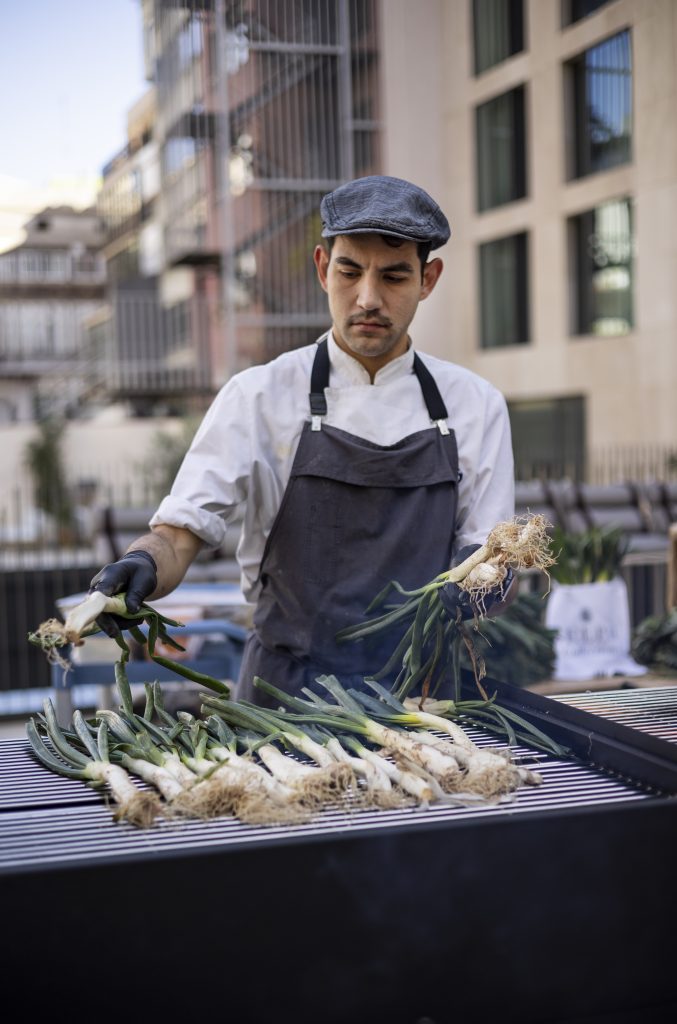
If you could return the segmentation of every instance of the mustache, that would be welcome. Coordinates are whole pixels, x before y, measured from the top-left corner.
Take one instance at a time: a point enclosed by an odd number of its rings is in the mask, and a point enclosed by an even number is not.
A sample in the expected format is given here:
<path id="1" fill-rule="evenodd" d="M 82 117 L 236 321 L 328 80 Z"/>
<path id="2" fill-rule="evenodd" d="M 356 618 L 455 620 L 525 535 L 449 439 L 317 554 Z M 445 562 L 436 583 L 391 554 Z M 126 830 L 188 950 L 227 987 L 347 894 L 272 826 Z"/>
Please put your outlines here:
<path id="1" fill-rule="evenodd" d="M 348 318 L 348 325 L 354 325 L 360 323 L 373 324 L 388 327 L 392 325 L 392 323 L 389 319 L 381 317 L 367 315 L 361 314 L 363 315 L 354 315 Z"/>

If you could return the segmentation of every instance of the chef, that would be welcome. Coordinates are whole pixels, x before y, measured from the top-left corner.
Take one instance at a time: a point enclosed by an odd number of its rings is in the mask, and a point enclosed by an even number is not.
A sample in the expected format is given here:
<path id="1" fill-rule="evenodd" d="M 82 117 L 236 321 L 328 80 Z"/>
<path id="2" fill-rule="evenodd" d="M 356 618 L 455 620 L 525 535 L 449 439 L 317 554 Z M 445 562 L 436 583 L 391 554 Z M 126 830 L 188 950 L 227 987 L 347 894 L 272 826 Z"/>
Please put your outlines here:
<path id="1" fill-rule="evenodd" d="M 257 675 L 292 693 L 312 684 L 319 674 L 332 673 L 351 686 L 382 667 L 397 638 L 338 644 L 335 633 L 361 619 L 370 600 L 392 579 L 409 588 L 423 584 L 482 543 L 494 525 L 514 514 L 513 460 L 506 402 L 490 383 L 462 367 L 416 350 L 408 330 L 419 303 L 432 293 L 442 274 L 442 260 L 429 254 L 447 242 L 451 229 L 438 204 L 420 187 L 395 177 L 371 176 L 350 181 L 323 197 L 320 208 L 324 243 L 316 245 L 314 258 L 319 284 L 327 295 L 332 327 L 316 342 L 234 375 L 219 392 L 199 428 L 171 489 L 150 521 L 150 532 L 136 540 L 121 559 L 102 568 L 91 586 L 108 594 L 125 591 L 128 610 L 137 611 L 142 601 L 163 596 L 177 587 L 202 546 L 220 547 L 230 519 L 244 506 L 244 521 L 237 554 L 245 597 L 254 603 L 253 629 L 245 648 L 237 696 L 262 701 L 252 682 Z M 449 615 L 469 617 L 474 610 L 457 586 L 448 584 L 442 596 Z M 505 585 L 487 602 L 499 611 L 508 601 Z M 120 623 L 103 615 L 99 624 L 113 635 Z"/>

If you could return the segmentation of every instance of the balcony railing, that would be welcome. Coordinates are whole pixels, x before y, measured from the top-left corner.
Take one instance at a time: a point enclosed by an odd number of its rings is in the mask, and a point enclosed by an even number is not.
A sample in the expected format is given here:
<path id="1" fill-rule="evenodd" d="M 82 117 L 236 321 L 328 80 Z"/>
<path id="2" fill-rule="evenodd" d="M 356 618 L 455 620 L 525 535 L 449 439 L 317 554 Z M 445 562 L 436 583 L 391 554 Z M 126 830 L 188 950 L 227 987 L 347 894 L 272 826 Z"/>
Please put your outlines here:
<path id="1" fill-rule="evenodd" d="M 166 397 L 207 394 L 212 389 L 209 332 L 210 319 L 206 296 L 198 295 L 169 308 L 163 306 L 153 285 L 149 283 L 145 288 L 120 286 L 112 290 L 109 320 L 98 324 L 91 336 L 92 343 L 87 373 L 91 388 L 102 388 L 113 399 L 157 396 Z"/>
<path id="2" fill-rule="evenodd" d="M 105 283 L 106 277 L 105 261 L 100 257 L 88 254 L 84 256 L 76 255 L 66 251 L 56 252 L 48 252 L 41 250 L 22 249 L 16 252 L 0 256 L 0 285 L 32 284 L 101 285 Z"/>

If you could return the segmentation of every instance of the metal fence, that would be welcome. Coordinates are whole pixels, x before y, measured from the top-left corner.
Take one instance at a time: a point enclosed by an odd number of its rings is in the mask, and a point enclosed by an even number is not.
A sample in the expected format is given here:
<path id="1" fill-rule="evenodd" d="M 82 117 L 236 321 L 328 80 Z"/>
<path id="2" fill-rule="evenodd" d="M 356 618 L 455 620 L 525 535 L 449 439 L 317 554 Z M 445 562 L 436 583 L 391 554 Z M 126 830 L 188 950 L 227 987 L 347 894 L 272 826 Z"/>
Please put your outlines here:
<path id="1" fill-rule="evenodd" d="M 645 483 L 657 481 L 665 482 L 677 481 L 677 445 L 648 444 L 606 445 L 584 450 L 571 457 L 564 456 L 559 453 L 557 444 L 544 453 L 542 444 L 538 444 L 535 451 L 530 451 L 529 445 L 521 441 L 515 445 L 515 466 L 516 478 L 522 480 L 546 479 L 551 480 L 570 479 L 574 481 L 602 485 L 630 481 Z"/>
<path id="2" fill-rule="evenodd" d="M 101 509 L 110 504 L 138 507 L 152 505 L 155 500 L 155 482 L 142 473 L 106 473 L 100 469 L 100 480 L 87 479 L 72 484 L 67 481 L 38 494 L 30 477 L 17 478 L 0 496 L 0 691 L 19 691 L 50 686 L 51 669 L 43 653 L 28 643 L 27 636 L 45 619 L 58 615 L 57 600 L 85 590 L 103 562 L 97 538 Z"/>
<path id="3" fill-rule="evenodd" d="M 651 482 L 656 481 L 677 481 L 677 445 L 640 444 L 601 446 L 592 450 L 589 456 L 587 482 L 598 484 L 605 484 L 623 481 Z"/>

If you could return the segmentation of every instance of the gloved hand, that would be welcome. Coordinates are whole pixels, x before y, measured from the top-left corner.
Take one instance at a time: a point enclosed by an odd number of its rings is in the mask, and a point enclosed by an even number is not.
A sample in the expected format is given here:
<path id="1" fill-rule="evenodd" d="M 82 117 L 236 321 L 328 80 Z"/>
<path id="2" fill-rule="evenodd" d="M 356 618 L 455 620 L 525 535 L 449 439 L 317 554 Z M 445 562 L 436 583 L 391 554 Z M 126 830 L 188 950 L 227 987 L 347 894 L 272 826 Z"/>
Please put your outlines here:
<path id="1" fill-rule="evenodd" d="M 105 565 L 91 580 L 89 592 L 97 590 L 110 597 L 125 590 L 125 601 L 128 611 L 133 614 L 139 611 L 141 605 L 145 600 L 157 587 L 157 566 L 154 559 L 147 551 L 135 550 L 124 555 L 118 561 Z M 102 630 L 111 638 L 120 634 L 121 630 L 140 623 L 142 619 L 128 619 L 103 612 L 96 621 Z"/>
<path id="2" fill-rule="evenodd" d="M 513 581 L 514 577 L 512 570 L 508 569 L 507 574 L 502 583 L 487 593 L 482 599 L 481 604 L 473 602 L 467 592 L 461 589 L 457 583 L 449 582 L 442 587 L 439 592 L 440 599 L 451 620 L 456 621 L 459 610 L 462 620 L 472 619 L 475 615 L 488 615 L 495 606 L 503 601 Z M 481 544 L 472 544 L 464 547 L 458 551 L 451 564 L 452 568 L 458 566 L 480 548 Z"/>

